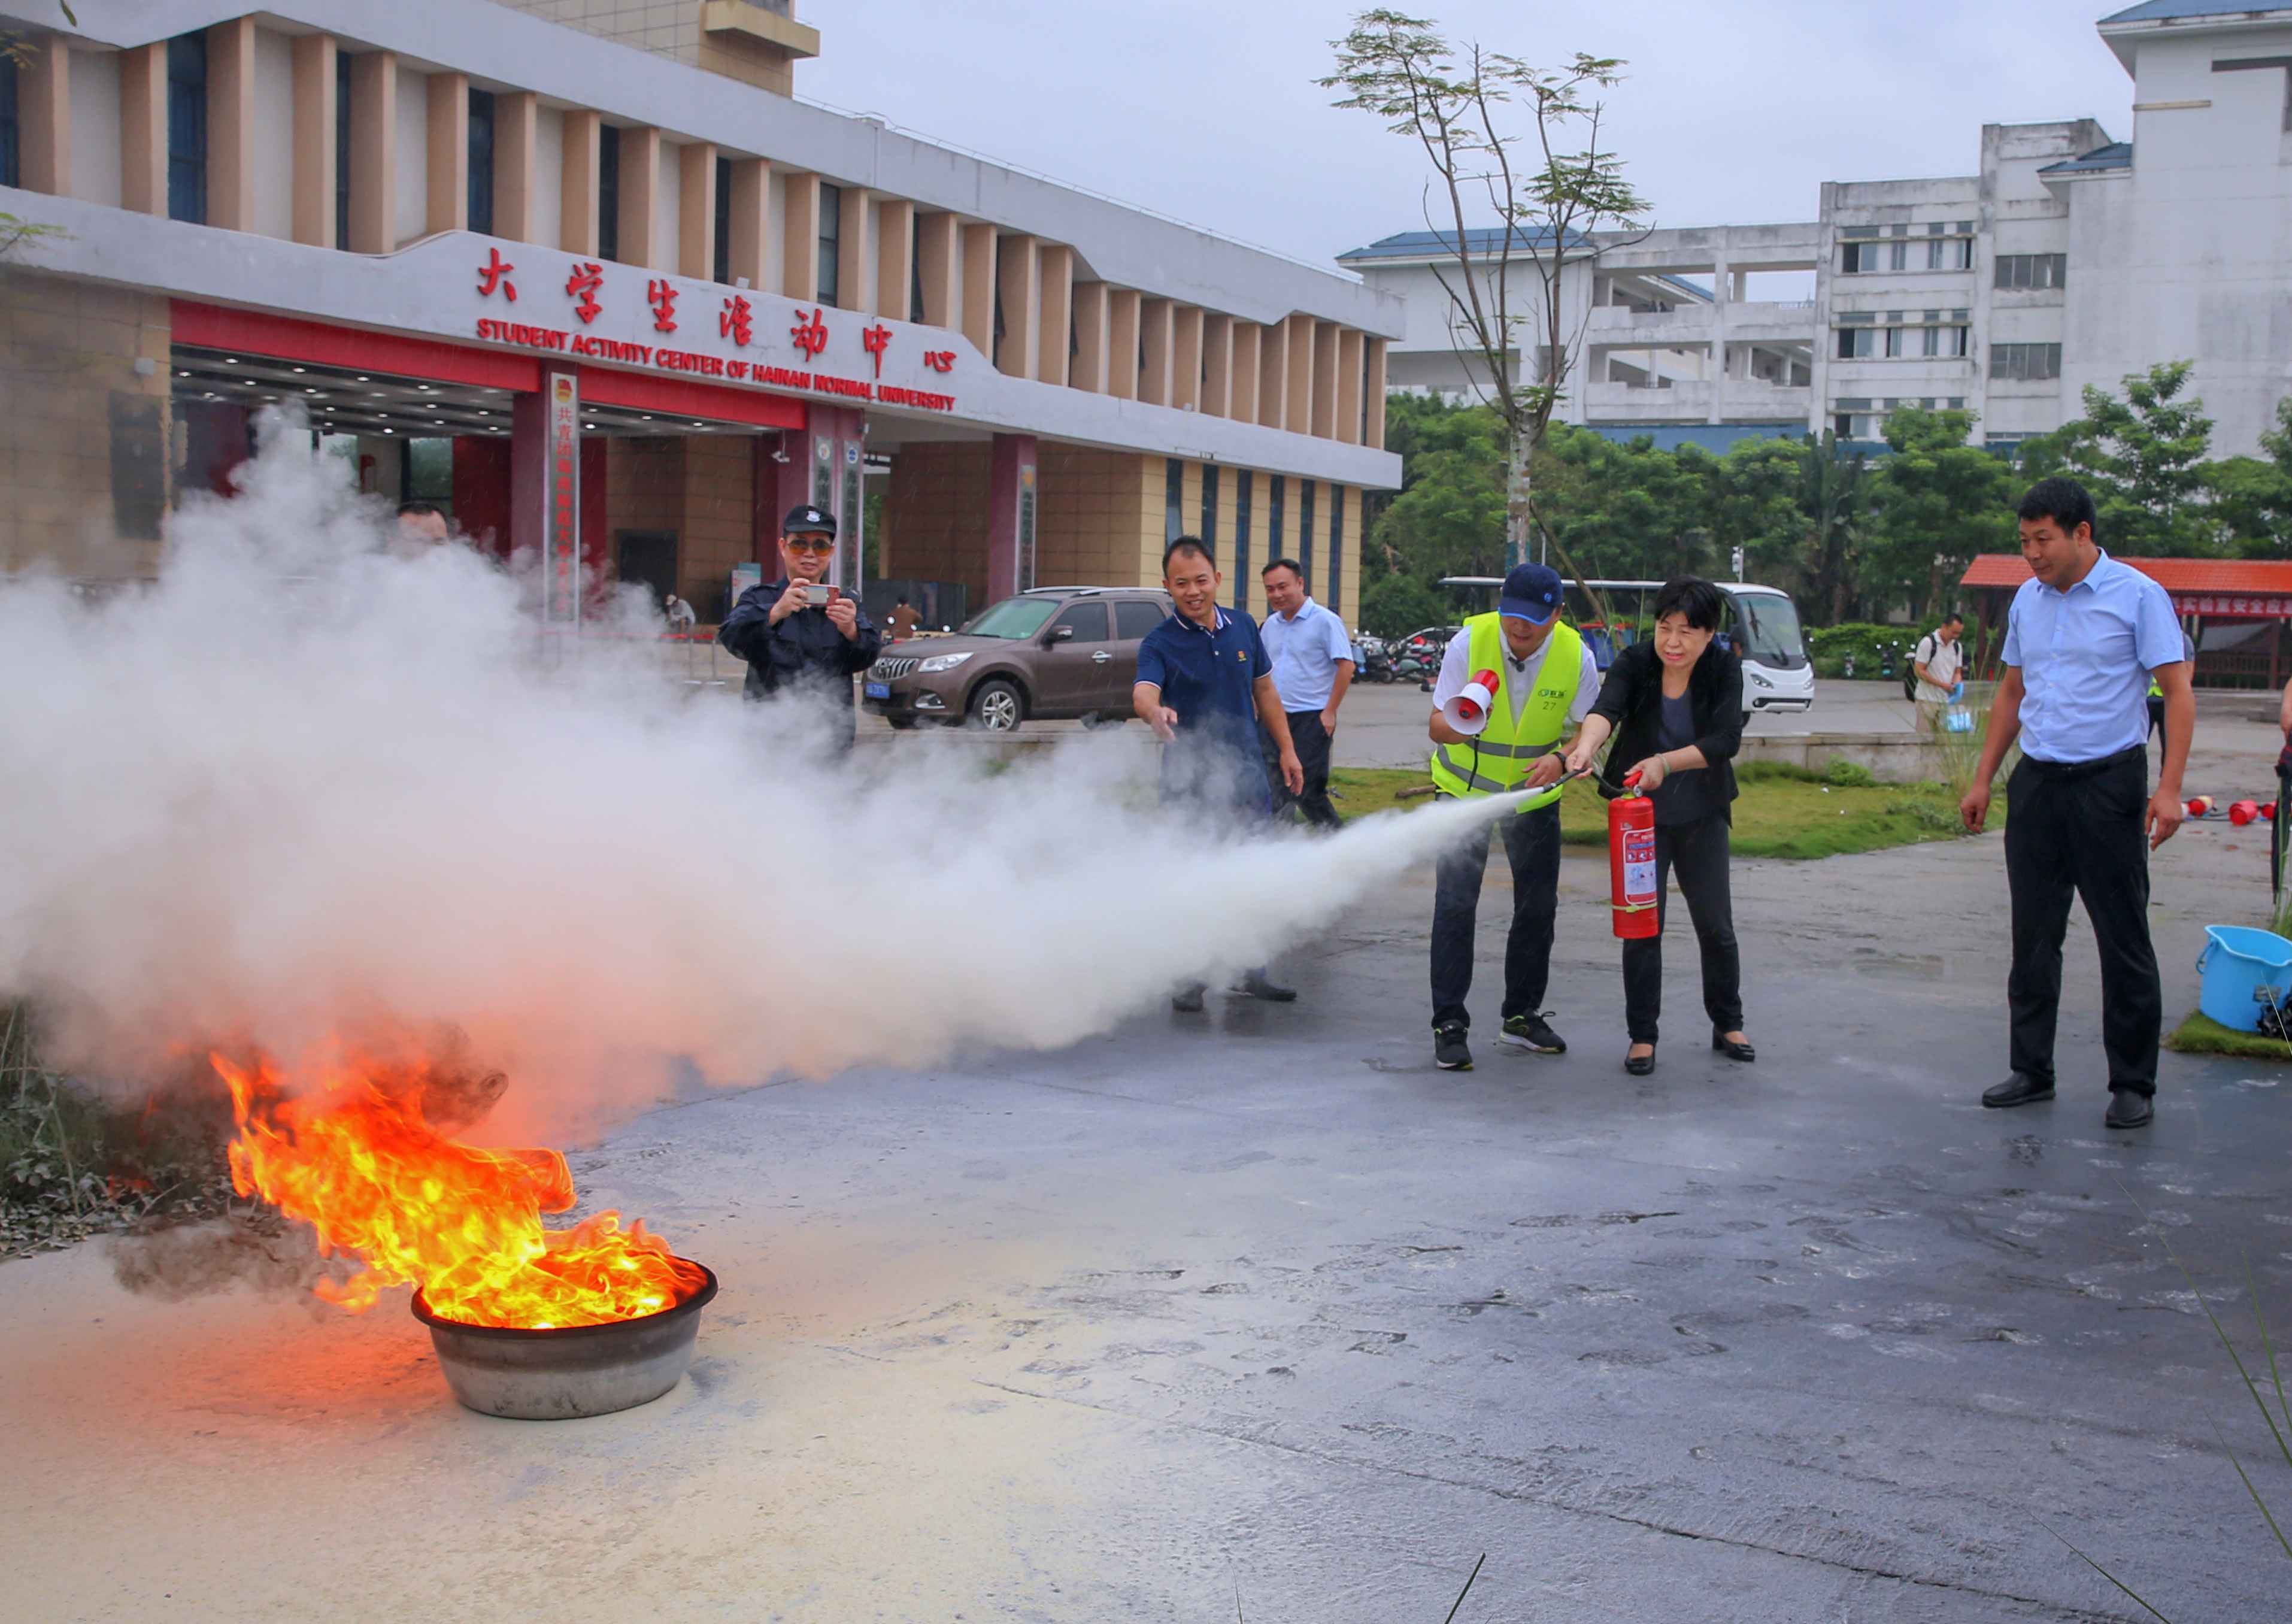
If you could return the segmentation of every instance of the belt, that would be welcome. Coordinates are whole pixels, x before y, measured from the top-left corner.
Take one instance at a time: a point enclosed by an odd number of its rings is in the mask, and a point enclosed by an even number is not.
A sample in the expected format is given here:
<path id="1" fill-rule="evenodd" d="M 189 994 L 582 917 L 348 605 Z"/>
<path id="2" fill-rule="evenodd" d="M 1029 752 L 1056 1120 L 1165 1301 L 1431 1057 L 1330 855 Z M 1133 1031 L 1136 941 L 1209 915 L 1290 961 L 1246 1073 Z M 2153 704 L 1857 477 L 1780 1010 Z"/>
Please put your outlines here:
<path id="1" fill-rule="evenodd" d="M 2073 781 L 2089 777 L 2133 761 L 2146 761 L 2146 743 L 2132 747 L 2107 756 L 2080 763 L 2054 763 L 2024 755 L 2022 764 L 2040 777 L 2051 781 Z"/>

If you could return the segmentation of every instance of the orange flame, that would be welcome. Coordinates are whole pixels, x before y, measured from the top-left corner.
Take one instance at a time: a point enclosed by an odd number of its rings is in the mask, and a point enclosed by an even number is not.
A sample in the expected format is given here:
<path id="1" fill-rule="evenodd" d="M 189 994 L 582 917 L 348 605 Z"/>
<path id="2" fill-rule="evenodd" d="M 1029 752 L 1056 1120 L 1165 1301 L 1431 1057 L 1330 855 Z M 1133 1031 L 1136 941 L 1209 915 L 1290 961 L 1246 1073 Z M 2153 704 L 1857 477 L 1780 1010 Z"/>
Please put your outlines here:
<path id="1" fill-rule="evenodd" d="M 617 1212 L 602 1212 L 564 1232 L 545 1229 L 540 1214 L 567 1211 L 576 1201 L 571 1176 L 562 1154 L 548 1150 L 487 1151 L 448 1139 L 424 1121 L 418 1097 L 393 1095 L 361 1072 L 330 1076 L 320 1092 L 290 1097 L 267 1059 L 249 1071 L 218 1054 L 209 1059 L 230 1089 L 239 1133 L 228 1150 L 234 1187 L 312 1225 L 325 1252 L 352 1255 L 365 1266 L 346 1283 L 321 1282 L 319 1295 L 353 1312 L 364 1312 L 388 1287 L 416 1285 L 438 1317 L 476 1325 L 542 1329 L 616 1321 L 662 1312 L 701 1289 L 705 1276 L 636 1222 L 624 1231 Z"/>

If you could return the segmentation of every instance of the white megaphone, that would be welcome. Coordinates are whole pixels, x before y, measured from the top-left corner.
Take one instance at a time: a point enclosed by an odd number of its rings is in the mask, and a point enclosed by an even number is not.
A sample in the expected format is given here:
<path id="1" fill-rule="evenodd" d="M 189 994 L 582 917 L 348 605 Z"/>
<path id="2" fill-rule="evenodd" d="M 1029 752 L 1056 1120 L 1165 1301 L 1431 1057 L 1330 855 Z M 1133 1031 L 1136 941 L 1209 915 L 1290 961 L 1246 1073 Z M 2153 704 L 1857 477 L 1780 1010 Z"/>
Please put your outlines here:
<path id="1" fill-rule="evenodd" d="M 1442 715 L 1453 731 L 1468 737 L 1476 736 L 1487 728 L 1490 707 L 1494 705 L 1499 684 L 1498 674 L 1493 670 L 1483 670 L 1473 675 L 1462 691 L 1442 707 Z"/>

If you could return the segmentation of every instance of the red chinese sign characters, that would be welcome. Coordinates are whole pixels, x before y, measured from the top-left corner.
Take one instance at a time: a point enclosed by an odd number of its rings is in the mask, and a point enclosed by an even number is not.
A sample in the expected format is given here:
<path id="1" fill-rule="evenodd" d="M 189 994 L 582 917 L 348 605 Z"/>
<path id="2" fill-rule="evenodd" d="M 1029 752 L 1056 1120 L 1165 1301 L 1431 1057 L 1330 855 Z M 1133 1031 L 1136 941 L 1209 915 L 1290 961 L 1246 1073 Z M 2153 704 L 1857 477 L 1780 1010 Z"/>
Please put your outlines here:
<path id="1" fill-rule="evenodd" d="M 753 313 L 749 301 L 743 295 L 735 295 L 725 299 L 720 317 L 720 336 L 730 338 L 737 346 L 746 347 L 751 343 Z"/>
<path id="2" fill-rule="evenodd" d="M 815 358 L 826 349 L 829 336 L 821 309 L 816 308 L 807 313 L 799 308 L 796 323 L 789 329 L 795 346 L 809 359 Z"/>
<path id="3" fill-rule="evenodd" d="M 666 279 L 655 279 L 647 283 L 648 302 L 654 311 L 654 330 L 660 332 L 674 332 L 677 327 L 674 310 L 680 291 Z"/>
<path id="4" fill-rule="evenodd" d="M 603 307 L 594 295 L 601 287 L 603 278 L 601 265 L 594 262 L 576 262 L 564 289 L 568 295 L 576 298 L 575 312 L 585 325 L 592 322 Z"/>
<path id="5" fill-rule="evenodd" d="M 509 302 L 515 302 L 518 296 L 514 284 L 508 280 L 508 274 L 515 270 L 514 264 L 503 260 L 497 248 L 489 248 L 488 263 L 479 268 L 479 295 L 490 297 L 498 288 Z"/>
<path id="6" fill-rule="evenodd" d="M 932 370 L 944 374 L 952 372 L 956 359 L 956 352 L 948 351 L 925 352 L 923 358 L 924 364 Z"/>
<path id="7" fill-rule="evenodd" d="M 881 379 L 883 358 L 892 335 L 890 329 L 880 321 L 863 329 L 861 334 L 863 347 L 873 360 L 876 377 Z"/>

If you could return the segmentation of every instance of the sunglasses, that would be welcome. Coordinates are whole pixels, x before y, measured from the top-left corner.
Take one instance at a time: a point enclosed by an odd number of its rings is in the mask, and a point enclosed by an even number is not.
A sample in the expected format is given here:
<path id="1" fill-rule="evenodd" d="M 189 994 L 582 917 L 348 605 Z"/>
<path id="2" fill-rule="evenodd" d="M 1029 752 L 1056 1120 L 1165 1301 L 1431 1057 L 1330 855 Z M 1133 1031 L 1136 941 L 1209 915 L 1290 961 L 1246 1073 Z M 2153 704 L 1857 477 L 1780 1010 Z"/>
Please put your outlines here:
<path id="1" fill-rule="evenodd" d="M 834 551 L 835 544 L 831 538 L 822 538 L 789 537 L 783 544 L 791 551 L 828 554 Z"/>

